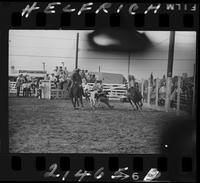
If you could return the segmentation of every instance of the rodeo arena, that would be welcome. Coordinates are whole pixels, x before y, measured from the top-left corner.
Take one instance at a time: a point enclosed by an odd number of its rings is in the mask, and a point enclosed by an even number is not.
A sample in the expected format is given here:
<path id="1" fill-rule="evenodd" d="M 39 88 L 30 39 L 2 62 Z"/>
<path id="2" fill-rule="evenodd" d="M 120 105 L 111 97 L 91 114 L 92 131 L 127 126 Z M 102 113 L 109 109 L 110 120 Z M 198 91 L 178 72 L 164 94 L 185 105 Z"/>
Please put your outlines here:
<path id="1" fill-rule="evenodd" d="M 8 87 L 9 85 L 9 114 L 10 152 L 31 153 L 136 153 L 160 153 L 160 147 L 159 146 L 160 132 L 171 122 L 169 121 L 182 116 L 195 116 L 195 64 L 194 67 L 194 76 L 188 76 L 187 72 L 180 75 L 169 76 L 169 71 L 160 78 L 154 76 L 155 72 L 149 72 L 149 76 L 145 79 L 140 79 L 130 72 L 130 68 L 127 68 L 128 78 L 120 73 L 102 71 L 101 66 L 97 68 L 98 71 L 82 68 L 78 64 L 78 59 L 76 54 L 75 65 L 74 69 L 69 69 L 66 61 L 54 66 L 53 72 L 46 71 L 44 62 L 40 70 L 21 69 L 17 70 L 14 65 L 10 65 Z M 168 64 L 174 63 L 169 53 Z"/>

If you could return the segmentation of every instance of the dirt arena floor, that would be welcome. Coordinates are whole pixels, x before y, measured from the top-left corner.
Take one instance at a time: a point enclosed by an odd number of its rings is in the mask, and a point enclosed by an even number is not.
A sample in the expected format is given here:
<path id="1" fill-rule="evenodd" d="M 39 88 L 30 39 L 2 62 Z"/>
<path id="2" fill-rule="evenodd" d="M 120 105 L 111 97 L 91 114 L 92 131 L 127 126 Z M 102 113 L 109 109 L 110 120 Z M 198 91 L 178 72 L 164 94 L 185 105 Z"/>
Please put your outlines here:
<path id="1" fill-rule="evenodd" d="M 161 135 L 161 130 L 167 126 L 175 114 L 171 114 L 143 107 L 145 108 L 141 111 L 133 111 L 129 103 L 111 102 L 114 107 L 112 110 L 103 105 L 93 111 L 85 100 L 84 103 L 85 107 L 77 110 L 73 110 L 70 100 L 41 100 L 34 98 L 9 98 L 9 149 L 11 153 L 136 153 L 144 154 L 151 153 L 159 153 L 160 146 L 159 143 Z"/>

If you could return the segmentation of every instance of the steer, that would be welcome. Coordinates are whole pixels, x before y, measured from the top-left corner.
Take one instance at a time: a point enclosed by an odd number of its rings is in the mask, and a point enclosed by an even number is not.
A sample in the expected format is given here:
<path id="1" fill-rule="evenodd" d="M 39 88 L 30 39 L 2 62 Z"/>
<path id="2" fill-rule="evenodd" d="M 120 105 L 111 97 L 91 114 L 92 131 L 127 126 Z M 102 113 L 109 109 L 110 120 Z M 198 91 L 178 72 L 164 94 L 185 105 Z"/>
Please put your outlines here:
<path id="1" fill-rule="evenodd" d="M 90 90 L 90 94 L 89 99 L 91 107 L 95 107 L 95 105 L 97 102 L 97 98 L 98 92 L 95 90 L 91 91 Z"/>
<path id="2" fill-rule="evenodd" d="M 109 104 L 109 100 L 107 96 L 107 93 L 102 91 L 100 92 L 99 92 L 96 90 L 93 91 L 91 91 L 90 94 L 90 103 L 91 107 L 95 107 L 95 105 L 99 102 L 106 104 L 109 108 L 113 108 L 114 107 Z"/>

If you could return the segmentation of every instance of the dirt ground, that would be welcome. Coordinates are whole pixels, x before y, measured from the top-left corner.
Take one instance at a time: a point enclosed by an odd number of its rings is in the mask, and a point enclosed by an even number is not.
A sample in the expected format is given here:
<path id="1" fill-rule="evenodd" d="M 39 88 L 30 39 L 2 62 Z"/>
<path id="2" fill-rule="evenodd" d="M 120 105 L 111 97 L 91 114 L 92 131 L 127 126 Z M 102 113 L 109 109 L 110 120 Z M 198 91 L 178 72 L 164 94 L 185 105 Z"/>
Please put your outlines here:
<path id="1" fill-rule="evenodd" d="M 70 100 L 41 100 L 34 98 L 9 98 L 9 149 L 11 153 L 135 153 L 145 154 L 150 153 L 159 153 L 160 146 L 159 142 L 161 134 L 161 129 L 166 127 L 170 122 L 169 118 L 173 117 L 174 114 L 171 114 L 150 109 L 144 107 L 143 111 L 133 111 L 129 103 L 111 102 L 114 107 L 113 109 L 109 109 L 105 106 L 99 107 L 98 109 L 92 110 L 86 100 L 84 103 L 84 107 L 77 110 L 73 110 Z"/>

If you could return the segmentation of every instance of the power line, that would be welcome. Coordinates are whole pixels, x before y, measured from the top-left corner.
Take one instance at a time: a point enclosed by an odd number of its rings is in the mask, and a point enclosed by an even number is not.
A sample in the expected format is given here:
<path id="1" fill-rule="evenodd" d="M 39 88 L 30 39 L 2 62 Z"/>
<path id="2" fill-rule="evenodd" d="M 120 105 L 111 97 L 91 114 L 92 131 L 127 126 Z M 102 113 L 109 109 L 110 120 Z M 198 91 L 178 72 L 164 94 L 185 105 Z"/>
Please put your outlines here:
<path id="1" fill-rule="evenodd" d="M 11 54 L 8 56 L 15 56 L 30 57 L 45 57 L 60 58 L 73 58 L 74 60 L 75 56 L 74 57 L 64 56 L 52 56 L 38 55 L 24 55 L 20 54 L 16 55 Z M 94 59 L 92 60 L 98 59 L 96 60 L 100 59 L 103 60 L 101 59 L 108 60 L 124 60 L 127 58 L 124 59 L 116 57 L 112 58 L 98 58 L 84 57 L 79 57 L 79 59 Z"/>
<path id="2" fill-rule="evenodd" d="M 47 47 L 34 47 L 20 46 L 8 46 L 10 47 L 14 47 L 21 48 L 19 47 L 24 48 L 24 47 L 27 48 L 36 48 L 41 49 L 39 48 L 50 49 L 60 49 L 69 50 L 70 48 L 59 48 Z M 73 49 L 75 48 L 71 48 L 72 49 Z"/>
<path id="3" fill-rule="evenodd" d="M 74 50 L 75 52 L 75 49 L 73 48 L 60 48 L 56 47 L 58 48 L 48 47 L 41 47 L 27 46 L 26 45 L 22 46 L 15 46 L 11 45 L 13 46 L 10 45 L 9 47 L 24 48 L 32 48 L 41 49 L 39 48 L 48 49 L 54 49 L 69 50 Z M 81 48 L 81 50 L 79 47 L 79 51 L 97 51 L 97 49 L 89 49 L 91 48 L 87 49 L 88 48 L 84 49 Z"/>
<path id="4" fill-rule="evenodd" d="M 18 37 L 35 38 L 38 38 L 42 39 L 40 38 L 45 39 L 51 39 L 66 40 L 71 40 L 75 41 L 76 39 L 75 37 L 74 39 L 72 38 L 58 37 L 49 37 L 37 36 L 33 36 L 19 35 L 14 35 L 10 36 L 11 38 L 13 36 L 15 38 Z M 79 41 L 87 41 L 87 39 L 82 39 Z"/>
<path id="5" fill-rule="evenodd" d="M 67 39 L 63 37 L 64 38 L 60 37 L 50 37 L 36 36 L 32 36 L 18 35 L 14 35 L 14 38 L 19 37 L 23 37 L 34 38 L 38 38 L 42 39 L 40 38 L 45 39 L 55 39 L 68 40 L 76 40 L 71 38 Z M 12 34 L 12 36 L 13 36 L 13 35 Z"/>

